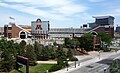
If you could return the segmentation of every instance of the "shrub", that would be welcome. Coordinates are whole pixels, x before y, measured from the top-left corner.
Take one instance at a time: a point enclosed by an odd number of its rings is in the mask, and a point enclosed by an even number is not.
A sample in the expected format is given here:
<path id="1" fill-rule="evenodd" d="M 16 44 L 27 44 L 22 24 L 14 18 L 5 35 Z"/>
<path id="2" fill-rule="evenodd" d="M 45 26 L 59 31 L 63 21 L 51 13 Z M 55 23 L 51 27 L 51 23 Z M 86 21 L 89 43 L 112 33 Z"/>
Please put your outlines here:
<path id="1" fill-rule="evenodd" d="M 77 61 L 79 60 L 75 57 L 70 57 L 69 60 L 72 61 Z"/>
<path id="2" fill-rule="evenodd" d="M 34 66 L 38 64 L 34 61 L 30 61 L 29 64 L 30 66 Z"/>
<path id="3" fill-rule="evenodd" d="M 57 71 L 58 70 L 62 69 L 63 66 L 59 64 L 56 64 L 52 66 L 49 70 L 49 72 Z"/>
<path id="4" fill-rule="evenodd" d="M 104 53 L 105 52 L 108 52 L 112 50 L 109 48 L 103 48 Z"/>
<path id="5" fill-rule="evenodd" d="M 41 55 L 38 60 L 45 61 L 49 60 L 49 57 L 44 55 Z"/>
<path id="6" fill-rule="evenodd" d="M 49 72 L 51 72 L 59 70 L 67 66 L 68 66 L 68 65 L 67 61 L 60 61 L 59 64 L 56 64 L 52 66 L 49 70 Z"/>

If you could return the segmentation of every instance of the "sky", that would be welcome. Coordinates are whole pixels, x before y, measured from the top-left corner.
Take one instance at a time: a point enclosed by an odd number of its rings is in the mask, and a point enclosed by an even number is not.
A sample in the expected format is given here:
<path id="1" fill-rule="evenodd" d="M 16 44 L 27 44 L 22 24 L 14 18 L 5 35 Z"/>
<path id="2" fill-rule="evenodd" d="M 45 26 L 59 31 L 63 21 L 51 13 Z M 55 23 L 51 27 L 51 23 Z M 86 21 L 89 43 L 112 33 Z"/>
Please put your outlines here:
<path id="1" fill-rule="evenodd" d="M 115 18 L 115 26 L 120 25 L 120 0 L 0 0 L 0 25 L 1 27 L 10 22 L 14 22 L 18 25 L 31 25 L 31 21 L 36 21 L 37 18 L 39 18 L 43 21 L 50 21 L 50 27 L 53 28 L 71 28 L 71 27 L 75 28 L 79 28 L 84 24 L 91 23 L 95 21 L 95 19 L 91 16 L 114 16 Z M 8 17 L 12 17 L 15 19 L 13 20 Z"/>

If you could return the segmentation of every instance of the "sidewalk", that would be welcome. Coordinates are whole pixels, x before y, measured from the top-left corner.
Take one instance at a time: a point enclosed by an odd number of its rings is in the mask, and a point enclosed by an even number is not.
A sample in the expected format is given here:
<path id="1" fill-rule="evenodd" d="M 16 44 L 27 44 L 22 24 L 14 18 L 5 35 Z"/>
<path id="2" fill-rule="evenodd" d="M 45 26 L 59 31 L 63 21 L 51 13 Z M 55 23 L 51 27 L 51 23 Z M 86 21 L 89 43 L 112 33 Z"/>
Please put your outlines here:
<path id="1" fill-rule="evenodd" d="M 65 68 L 61 70 L 54 72 L 52 73 L 67 73 L 75 70 L 87 65 L 94 63 L 109 57 L 118 53 L 120 53 L 120 49 L 117 53 L 115 52 L 101 52 L 99 55 L 99 53 L 95 51 L 89 52 L 90 55 L 76 56 L 77 57 L 79 61 L 77 62 L 76 63 L 76 69 L 75 66 L 75 62 L 74 62 L 71 64 L 70 65 L 68 68 L 68 70 L 67 72 L 67 68 Z M 80 61 L 80 65 L 79 67 L 79 63 Z"/>

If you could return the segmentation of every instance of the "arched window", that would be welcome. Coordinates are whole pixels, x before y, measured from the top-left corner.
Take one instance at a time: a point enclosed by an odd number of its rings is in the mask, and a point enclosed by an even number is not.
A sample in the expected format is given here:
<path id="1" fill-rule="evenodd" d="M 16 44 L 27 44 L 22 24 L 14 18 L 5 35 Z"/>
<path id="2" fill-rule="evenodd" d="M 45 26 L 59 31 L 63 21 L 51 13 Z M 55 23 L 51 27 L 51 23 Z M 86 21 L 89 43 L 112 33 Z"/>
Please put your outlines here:
<path id="1" fill-rule="evenodd" d="M 26 34 L 23 30 L 21 33 L 20 31 L 20 37 L 21 39 L 25 39 L 26 38 Z"/>

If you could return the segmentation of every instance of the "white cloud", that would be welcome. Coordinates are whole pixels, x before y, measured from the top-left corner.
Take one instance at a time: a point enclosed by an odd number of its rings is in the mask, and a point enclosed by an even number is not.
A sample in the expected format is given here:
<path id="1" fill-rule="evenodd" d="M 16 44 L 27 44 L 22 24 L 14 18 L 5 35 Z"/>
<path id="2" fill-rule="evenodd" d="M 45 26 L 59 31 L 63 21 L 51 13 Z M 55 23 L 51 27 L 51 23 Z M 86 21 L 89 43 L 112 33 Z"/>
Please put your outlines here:
<path id="1" fill-rule="evenodd" d="M 49 13 L 49 12 L 37 9 L 33 7 L 28 7 L 21 5 L 11 5 L 3 3 L 0 3 L 0 6 L 3 6 L 9 8 L 15 9 L 22 12 L 28 13 L 33 15 L 40 16 L 48 18 L 54 19 L 58 20 L 56 19 L 61 20 L 67 19 L 65 17 L 60 15 L 54 14 Z"/>
<path id="2" fill-rule="evenodd" d="M 40 16 L 48 18 L 60 20 L 63 19 L 61 20 L 67 19 L 66 16 L 70 16 L 77 13 L 83 12 L 88 9 L 88 7 L 80 5 L 79 3 L 79 5 L 73 2 L 74 1 L 66 0 L 58 0 L 60 1 L 56 0 L 40 0 L 36 1 L 32 0 L 1 0 L 4 2 L 10 2 L 25 3 L 23 4 L 15 4 L 15 5 L 4 3 L 0 3 L 0 6 L 6 7 L 18 10 L 19 11 L 27 13 L 38 16 Z M 38 10 L 38 7 L 47 7 L 50 9 L 44 10 L 45 9 L 41 9 L 39 8 Z M 26 6 L 28 5 L 31 7 Z"/>
<path id="3" fill-rule="evenodd" d="M 95 15 L 98 16 L 112 16 L 117 17 L 115 16 L 120 16 L 120 8 L 115 8 L 117 9 L 111 9 L 101 14 Z M 112 10 L 112 11 L 111 12 L 111 10 Z"/>
<path id="4" fill-rule="evenodd" d="M 77 13 L 84 12 L 87 8 L 85 6 L 75 5 L 71 5 L 73 4 L 64 6 L 61 7 L 53 9 L 57 11 L 55 12 L 63 13 L 61 14 L 67 15 L 71 15 Z"/>
<path id="5" fill-rule="evenodd" d="M 112 14 L 114 14 L 116 16 L 120 16 L 120 8 L 116 9 L 115 8 L 112 12 Z"/>
<path id="6" fill-rule="evenodd" d="M 10 22 L 14 22 L 19 25 L 30 25 L 31 24 L 31 20 L 35 19 L 34 18 L 32 19 L 28 17 L 20 16 L 22 15 L 10 14 L 0 14 L 0 15 L 2 19 L 0 21 L 1 24 L 0 25 L 2 27 L 6 24 L 8 24 Z M 16 19 L 14 20 L 13 20 L 9 18 L 10 16 L 14 18 Z"/>
<path id="7" fill-rule="evenodd" d="M 91 2 L 101 2 L 106 0 L 88 0 Z"/>
<path id="8" fill-rule="evenodd" d="M 24 3 L 33 5 L 37 5 L 47 7 L 53 7 L 60 6 L 71 3 L 71 1 L 67 0 L 59 0 L 61 1 L 55 0 L 36 0 L 38 1 L 30 0 L 3 0 L 7 2 L 11 2 Z"/>

